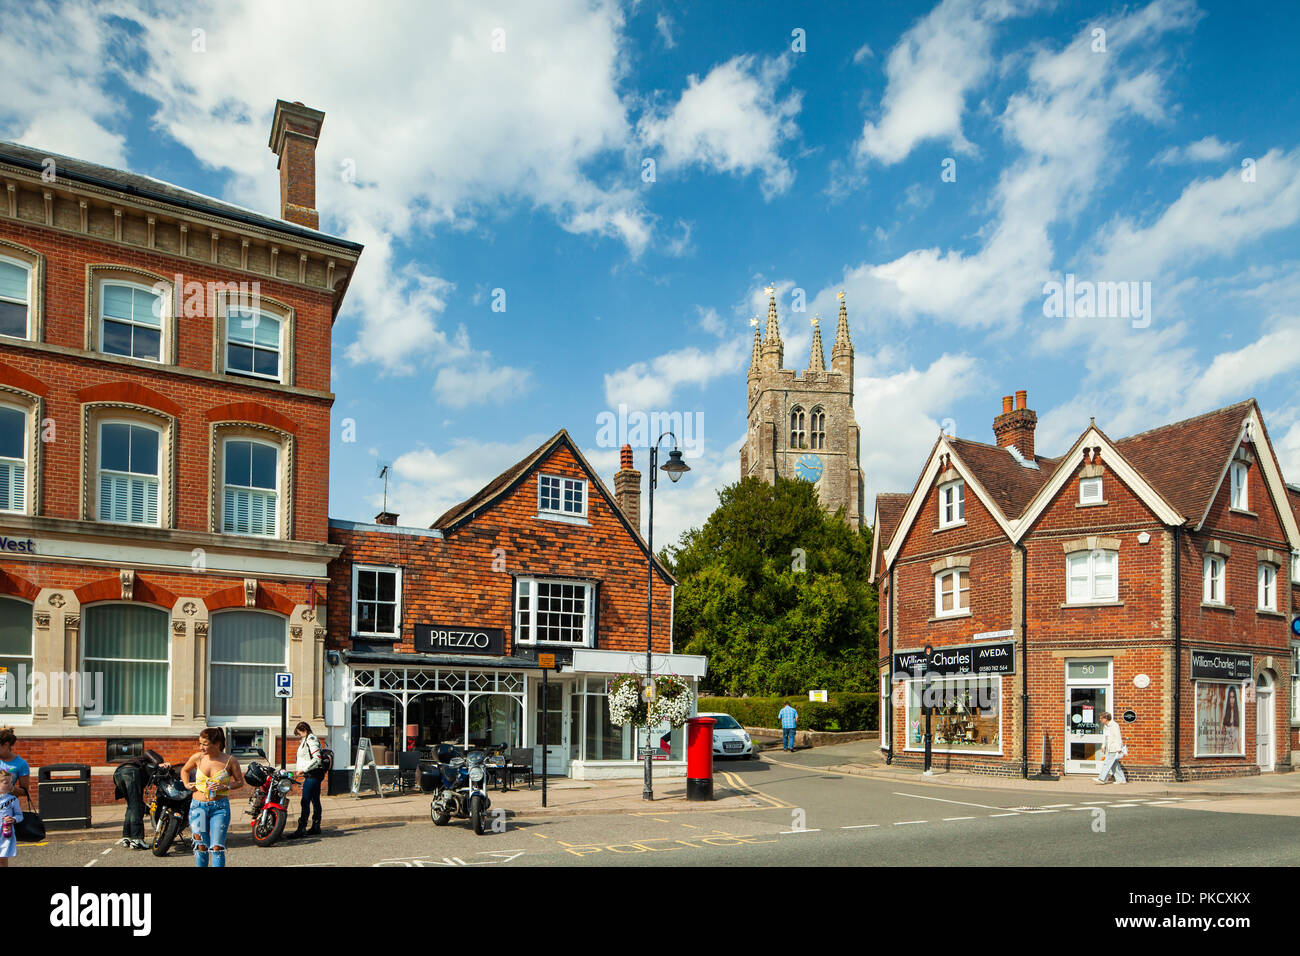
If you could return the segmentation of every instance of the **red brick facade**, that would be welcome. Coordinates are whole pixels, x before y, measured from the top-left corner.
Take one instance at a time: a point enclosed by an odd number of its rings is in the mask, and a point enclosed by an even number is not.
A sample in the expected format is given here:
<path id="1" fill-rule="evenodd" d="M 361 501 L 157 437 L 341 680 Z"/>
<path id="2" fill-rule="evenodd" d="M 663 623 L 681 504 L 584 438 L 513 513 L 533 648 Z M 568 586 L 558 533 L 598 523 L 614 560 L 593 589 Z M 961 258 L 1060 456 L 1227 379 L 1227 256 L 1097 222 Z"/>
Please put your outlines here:
<path id="1" fill-rule="evenodd" d="M 1242 681 L 1234 693 L 1240 722 L 1244 753 L 1238 756 L 1197 756 L 1197 682 L 1191 679 L 1191 650 L 1252 655 L 1253 674 L 1272 679 L 1273 767 L 1291 770 L 1291 753 L 1300 743 L 1292 726 L 1291 547 L 1279 508 L 1278 481 L 1265 474 L 1276 463 L 1261 424 L 1240 446 L 1247 469 L 1249 511 L 1229 509 L 1229 478 L 1217 484 L 1237 446 L 1231 439 L 1257 409 L 1252 402 L 1216 413 L 1221 421 L 1172 425 L 1191 453 L 1213 457 L 1193 483 L 1205 490 L 1198 514 L 1161 481 L 1136 473 L 1120 447 L 1137 457 L 1137 443 L 1162 441 L 1154 432 L 1113 445 L 1093 428 L 1063 460 L 1039 459 L 1026 490 L 1016 490 L 1022 473 L 998 474 L 989 447 L 943 439 L 931 456 L 944 459 L 911 496 L 881 496 L 875 521 L 881 538 L 873 569 L 882 592 L 882 681 L 889 666 L 888 648 L 898 652 L 1015 642 L 1015 674 L 1001 677 L 1000 748 L 1000 753 L 979 754 L 934 741 L 935 764 L 1001 774 L 1037 773 L 1046 734 L 1052 773 L 1064 772 L 1068 752 L 1066 662 L 1110 662 L 1108 709 L 1119 717 L 1131 710 L 1137 719 L 1119 722 L 1129 754 L 1122 763 L 1131 778 L 1171 778 L 1174 774 L 1174 699 L 1179 690 L 1178 772 L 1181 779 L 1259 773 L 1256 680 Z M 1116 598 L 1085 602 L 1067 599 L 1067 553 L 1113 552 L 1118 566 Z M 935 572 L 969 561 L 969 613 L 946 618 L 936 615 Z M 922 761 L 916 728 L 906 723 L 902 683 L 895 683 L 892 708 L 893 759 L 908 766 Z M 940 529 L 939 484 L 957 477 L 965 482 L 965 525 Z M 1223 604 L 1203 601 L 1203 564 L 1207 553 L 1226 554 Z M 1277 562 L 1276 611 L 1257 608 L 1257 580 L 1261 562 Z M 1105 503 L 1081 505 L 1079 479 L 1084 474 L 1101 477 Z M 982 485 L 1012 532 L 1007 533 L 973 485 Z M 1228 439 L 1196 439 L 1214 424 Z M 1181 648 L 1180 681 L 1175 682 L 1175 630 Z M 1181 594 L 1175 616 L 1175 541 Z M 1185 521 L 1174 520 L 1170 500 L 1179 500 Z M 1027 671 L 1028 733 L 1023 726 Z M 910 525 L 906 508 L 921 499 Z M 1049 501 L 1045 489 L 1065 478 Z"/>

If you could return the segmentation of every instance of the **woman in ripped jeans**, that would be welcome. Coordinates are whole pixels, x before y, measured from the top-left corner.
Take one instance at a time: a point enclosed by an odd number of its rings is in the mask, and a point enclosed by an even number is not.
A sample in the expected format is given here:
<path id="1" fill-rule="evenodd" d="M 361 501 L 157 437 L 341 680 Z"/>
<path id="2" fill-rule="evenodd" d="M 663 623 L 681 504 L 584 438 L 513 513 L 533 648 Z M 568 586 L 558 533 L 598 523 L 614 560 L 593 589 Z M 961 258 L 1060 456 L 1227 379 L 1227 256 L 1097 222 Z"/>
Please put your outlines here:
<path id="1" fill-rule="evenodd" d="M 245 785 L 239 762 L 225 752 L 226 738 L 221 728 L 207 728 L 200 732 L 198 741 L 199 751 L 190 757 L 181 772 L 182 784 L 195 793 L 190 808 L 189 820 L 194 839 L 195 858 L 197 867 L 225 867 L 226 837 L 230 822 L 229 792 Z M 191 770 L 197 771 L 195 782 L 191 784 L 189 779 Z"/>

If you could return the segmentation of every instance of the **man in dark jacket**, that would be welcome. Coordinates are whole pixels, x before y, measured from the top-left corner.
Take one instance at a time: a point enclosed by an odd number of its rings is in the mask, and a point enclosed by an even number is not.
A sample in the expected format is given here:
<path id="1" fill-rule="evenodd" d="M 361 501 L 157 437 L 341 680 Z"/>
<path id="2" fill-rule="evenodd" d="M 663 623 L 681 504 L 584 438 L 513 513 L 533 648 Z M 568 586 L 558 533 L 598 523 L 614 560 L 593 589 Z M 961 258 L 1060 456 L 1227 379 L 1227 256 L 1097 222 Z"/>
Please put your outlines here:
<path id="1" fill-rule="evenodd" d="M 170 764 L 158 762 L 155 755 L 144 755 L 124 762 L 117 767 L 114 773 L 115 799 L 126 799 L 127 806 L 123 824 L 123 836 L 118 845 L 136 849 L 148 849 L 150 845 L 143 840 L 144 833 L 143 820 L 146 811 L 143 794 L 150 769 L 156 766 L 166 770 Z"/>

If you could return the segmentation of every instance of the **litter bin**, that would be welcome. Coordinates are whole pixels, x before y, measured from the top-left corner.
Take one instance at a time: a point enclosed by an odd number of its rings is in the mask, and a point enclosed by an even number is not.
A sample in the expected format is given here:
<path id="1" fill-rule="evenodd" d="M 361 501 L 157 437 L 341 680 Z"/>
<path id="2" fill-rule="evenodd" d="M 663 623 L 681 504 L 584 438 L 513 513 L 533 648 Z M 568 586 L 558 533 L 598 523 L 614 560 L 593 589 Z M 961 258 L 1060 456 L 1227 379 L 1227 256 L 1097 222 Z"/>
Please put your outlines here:
<path id="1" fill-rule="evenodd" d="M 40 767 L 38 774 L 38 794 L 40 815 L 48 830 L 86 829 L 91 826 L 90 766 L 78 764 L 56 764 Z"/>
<path id="2" fill-rule="evenodd" d="M 694 717 L 687 720 L 687 788 L 686 793 L 688 801 L 709 801 L 713 799 L 713 769 L 712 765 L 713 749 L 712 733 L 716 720 L 711 717 Z"/>

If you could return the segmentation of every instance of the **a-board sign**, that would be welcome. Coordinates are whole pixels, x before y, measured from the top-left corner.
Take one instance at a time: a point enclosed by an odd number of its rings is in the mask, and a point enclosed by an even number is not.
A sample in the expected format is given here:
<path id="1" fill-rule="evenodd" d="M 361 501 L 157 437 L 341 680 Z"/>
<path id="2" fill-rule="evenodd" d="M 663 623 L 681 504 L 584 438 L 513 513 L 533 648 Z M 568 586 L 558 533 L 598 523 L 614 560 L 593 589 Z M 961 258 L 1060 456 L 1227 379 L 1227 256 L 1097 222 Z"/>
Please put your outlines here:
<path id="1" fill-rule="evenodd" d="M 371 739 L 362 737 L 358 741 L 354 764 L 352 781 L 350 791 L 353 796 L 358 796 L 365 783 L 365 770 L 370 770 L 372 774 L 370 784 L 378 795 L 383 796 L 378 770 L 375 762 Z"/>
<path id="2" fill-rule="evenodd" d="M 538 663 L 541 668 L 546 669 L 554 669 L 556 662 L 555 654 L 551 653 L 538 653 Z"/>

